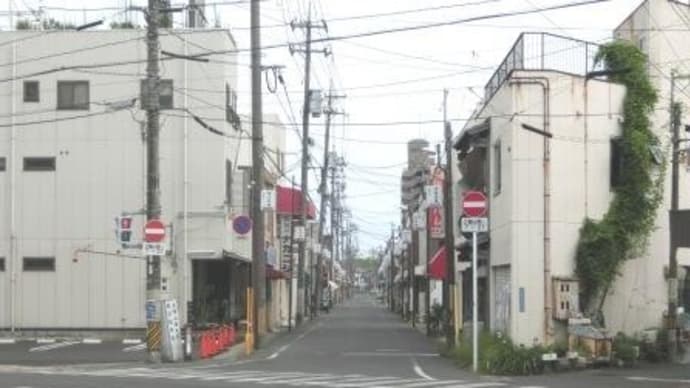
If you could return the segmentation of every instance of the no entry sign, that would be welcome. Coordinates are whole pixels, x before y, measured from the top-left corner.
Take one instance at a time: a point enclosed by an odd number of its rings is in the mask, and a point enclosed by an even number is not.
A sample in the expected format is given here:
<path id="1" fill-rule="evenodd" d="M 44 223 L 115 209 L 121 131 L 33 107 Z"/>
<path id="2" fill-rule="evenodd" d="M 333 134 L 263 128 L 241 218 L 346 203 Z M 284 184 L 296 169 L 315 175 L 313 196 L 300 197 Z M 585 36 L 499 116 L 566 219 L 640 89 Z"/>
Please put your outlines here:
<path id="1" fill-rule="evenodd" d="M 144 238 L 145 242 L 154 243 L 161 242 L 165 237 L 165 233 L 166 233 L 164 224 L 160 220 L 154 219 L 149 221 L 145 224 L 144 233 Z"/>
<path id="2" fill-rule="evenodd" d="M 464 195 L 462 204 L 463 208 L 463 214 L 468 217 L 479 217 L 483 216 L 486 212 L 487 206 L 487 201 L 486 197 L 482 192 L 476 191 L 469 191 Z"/>

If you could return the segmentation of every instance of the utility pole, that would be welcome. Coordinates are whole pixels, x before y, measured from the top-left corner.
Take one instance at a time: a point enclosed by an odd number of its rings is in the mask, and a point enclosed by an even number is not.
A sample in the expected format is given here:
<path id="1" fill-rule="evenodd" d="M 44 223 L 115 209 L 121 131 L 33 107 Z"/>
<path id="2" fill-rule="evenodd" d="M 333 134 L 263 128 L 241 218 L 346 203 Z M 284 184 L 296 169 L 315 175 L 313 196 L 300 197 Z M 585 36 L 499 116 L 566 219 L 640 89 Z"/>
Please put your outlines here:
<path id="1" fill-rule="evenodd" d="M 292 331 L 293 317 L 292 319 L 293 311 L 293 290 L 294 286 L 293 282 L 295 270 L 294 265 L 294 223 L 295 203 L 295 199 L 294 192 L 295 184 L 294 175 L 291 178 L 291 203 L 290 226 L 290 272 L 289 287 L 288 294 L 289 292 L 288 313 L 288 331 Z"/>
<path id="2" fill-rule="evenodd" d="M 446 162 L 446 166 L 444 180 L 444 218 L 445 226 L 444 241 L 446 252 L 446 281 L 444 284 L 444 302 L 446 310 L 446 335 L 447 345 L 450 349 L 455 343 L 455 332 L 453 316 L 454 313 L 451 301 L 451 297 L 454 292 L 454 263 L 455 259 L 454 248 L 453 220 L 452 203 L 452 154 L 451 150 L 452 132 L 450 123 L 447 120 L 447 104 L 448 90 L 444 88 L 443 116 Z"/>
<path id="3" fill-rule="evenodd" d="M 146 213 L 147 221 L 161 218 L 160 191 L 159 146 L 159 121 L 160 115 L 159 92 L 159 37 L 158 33 L 159 11 L 159 0 L 148 0 L 148 7 L 146 12 L 147 24 L 147 64 L 146 71 L 147 75 L 146 130 L 146 156 L 147 160 Z M 162 314 L 161 265 L 161 256 L 147 256 L 146 289 L 147 305 L 152 304 L 157 314 L 147 318 L 147 347 L 150 362 L 161 362 L 162 323 L 161 318 Z"/>
<path id="4" fill-rule="evenodd" d="M 260 26 L 260 0 L 251 0 L 250 9 L 250 23 L 251 27 L 250 38 L 251 51 L 252 129 L 252 185 L 251 218 L 253 223 L 252 234 L 252 283 L 254 299 L 254 320 L 253 324 L 254 344 L 257 350 L 260 346 L 260 336 L 265 320 L 265 282 L 264 229 L 264 217 L 260 199 L 263 188 L 264 157 L 263 132 L 262 123 L 263 119 L 262 106 L 262 80 Z"/>
<path id="5" fill-rule="evenodd" d="M 291 29 L 304 28 L 306 31 L 305 49 L 297 49 L 292 46 L 289 47 L 291 54 L 295 52 L 305 52 L 304 103 L 303 101 L 302 122 L 303 127 L 302 140 L 301 183 L 302 198 L 301 217 L 301 226 L 304 230 L 305 238 L 300 241 L 300 245 L 298 263 L 298 294 L 305 293 L 304 284 L 304 269 L 307 245 L 306 244 L 306 231 L 308 204 L 308 172 L 310 156 L 309 147 L 309 121 L 311 94 L 310 85 L 311 55 L 313 50 L 311 46 L 312 34 L 312 28 L 320 28 L 311 24 L 311 2 L 309 5 L 308 18 L 306 22 L 291 22 Z M 301 323 L 306 306 L 304 298 L 298 297 L 298 305 L 297 324 Z M 329 50 L 319 50 L 328 56 Z M 321 27 L 326 29 L 325 21 Z"/>
<path id="6" fill-rule="evenodd" d="M 329 280 L 334 281 L 334 264 L 336 256 L 335 252 L 336 246 L 336 234 L 335 230 L 336 216 L 336 194 L 338 189 L 336 185 L 336 174 L 338 163 L 338 157 L 334 150 L 332 154 L 334 164 L 330 167 L 331 171 L 331 188 L 332 190 L 330 198 L 330 230 L 331 234 L 330 245 L 331 256 L 329 272 Z M 329 295 L 329 306 L 333 306 L 333 290 L 330 290 Z"/>
<path id="7" fill-rule="evenodd" d="M 325 141 L 324 150 L 324 160 L 321 175 L 320 193 L 321 197 L 319 217 L 319 244 L 323 247 L 326 201 L 328 195 L 328 187 L 327 182 L 328 178 L 330 137 L 331 117 L 337 114 L 343 114 L 333 109 L 333 98 L 344 98 L 345 96 L 333 95 L 332 81 L 329 89 L 329 93 L 327 97 L 328 101 L 327 107 L 325 112 L 326 116 Z M 322 292 L 321 277 L 323 265 L 323 248 L 319 253 L 318 251 L 317 268 L 317 275 L 315 291 L 317 306 L 321 304 Z M 335 191 L 332 184 L 331 189 L 332 193 Z M 330 211 L 333 212 L 333 207 Z"/>
<path id="8" fill-rule="evenodd" d="M 390 255 L 389 276 L 389 289 L 390 307 L 392 312 L 394 312 L 395 308 L 393 292 L 394 274 L 394 257 L 395 239 L 394 232 L 395 234 L 394 225 L 391 225 Z"/>
<path id="9" fill-rule="evenodd" d="M 413 301 L 412 302 L 412 326 L 416 327 L 419 310 L 419 293 L 418 282 L 415 276 L 414 270 L 419 260 L 419 234 L 414 223 L 414 212 L 410 211 L 412 237 L 411 246 L 411 267 L 412 273 L 411 277 Z"/>
<path id="10" fill-rule="evenodd" d="M 670 101 L 670 122 L 672 129 L 672 164 L 671 187 L 671 213 L 679 209 L 679 171 L 680 135 L 679 130 L 681 117 L 680 106 L 675 101 L 675 85 L 677 80 L 682 79 L 686 80 L 690 79 L 690 75 L 680 75 L 672 71 L 671 78 Z M 678 300 L 678 273 L 677 248 L 671 239 L 670 246 L 668 284 L 669 289 L 668 312 L 669 350 L 671 361 L 677 358 L 679 341 L 678 334 L 677 314 Z"/>

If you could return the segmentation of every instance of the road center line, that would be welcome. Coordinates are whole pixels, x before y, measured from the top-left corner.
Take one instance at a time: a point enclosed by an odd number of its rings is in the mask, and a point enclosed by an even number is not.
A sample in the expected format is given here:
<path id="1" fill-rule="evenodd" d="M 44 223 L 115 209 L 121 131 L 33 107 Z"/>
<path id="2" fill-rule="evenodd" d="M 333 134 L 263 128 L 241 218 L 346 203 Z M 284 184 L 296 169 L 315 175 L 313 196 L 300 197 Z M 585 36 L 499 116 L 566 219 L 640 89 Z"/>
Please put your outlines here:
<path id="1" fill-rule="evenodd" d="M 296 339 L 289 343 L 284 345 L 275 352 L 266 358 L 268 360 L 272 360 L 276 358 L 283 352 L 287 350 L 290 346 L 299 341 L 303 339 L 312 332 L 316 329 L 321 326 L 321 325 L 320 321 L 319 323 L 311 327 L 306 331 L 297 337 Z"/>
<path id="2" fill-rule="evenodd" d="M 413 369 L 416 374 L 422 378 L 428 380 L 435 380 L 434 378 L 425 373 L 425 372 L 421 367 L 417 361 L 418 360 L 413 359 Z"/>
<path id="3" fill-rule="evenodd" d="M 284 351 L 288 348 L 290 344 L 286 344 L 280 348 L 275 352 L 266 358 L 269 360 L 275 359 L 276 358 Z"/>
<path id="4" fill-rule="evenodd" d="M 383 352 L 345 352 L 340 354 L 344 356 L 361 356 L 384 357 L 438 357 L 441 355 L 434 353 L 405 353 Z"/>

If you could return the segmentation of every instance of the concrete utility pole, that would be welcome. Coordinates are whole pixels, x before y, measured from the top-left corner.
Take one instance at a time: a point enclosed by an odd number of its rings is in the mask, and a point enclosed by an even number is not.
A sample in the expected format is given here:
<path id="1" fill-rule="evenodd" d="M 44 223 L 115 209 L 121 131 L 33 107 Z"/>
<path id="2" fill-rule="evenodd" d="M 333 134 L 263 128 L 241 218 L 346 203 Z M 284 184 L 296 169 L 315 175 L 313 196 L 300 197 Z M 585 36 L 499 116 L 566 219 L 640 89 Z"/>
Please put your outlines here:
<path id="1" fill-rule="evenodd" d="M 679 172 L 680 134 L 679 132 L 681 116 L 680 108 L 675 101 L 675 87 L 676 81 L 681 79 L 685 80 L 690 79 L 690 75 L 680 75 L 673 71 L 671 75 L 670 104 L 670 123 L 672 130 L 672 161 L 671 184 L 671 212 L 679 210 Z M 678 295 L 678 272 L 677 249 L 672 239 L 670 242 L 668 285 L 669 289 L 668 312 L 669 352 L 672 360 L 677 359 L 679 338 L 677 319 Z"/>
<path id="2" fill-rule="evenodd" d="M 147 16 L 147 55 L 146 82 L 147 86 L 146 119 L 147 124 L 146 135 L 147 168 L 146 211 L 147 220 L 160 219 L 161 214 L 160 191 L 159 146 L 159 120 L 160 116 L 159 93 L 159 37 L 158 33 L 159 11 L 159 0 L 148 0 Z M 146 289 L 147 304 L 152 303 L 158 312 L 151 317 L 147 317 L 147 348 L 150 362 L 162 362 L 161 355 L 162 327 L 161 320 L 161 302 L 163 297 L 161 287 L 161 256 L 147 256 Z"/>
<path id="3" fill-rule="evenodd" d="M 329 160 L 330 135 L 331 119 L 333 115 L 342 114 L 342 112 L 338 112 L 333 109 L 333 99 L 338 98 L 344 98 L 345 96 L 333 95 L 332 83 L 327 97 L 328 103 L 325 113 L 326 115 L 325 141 L 324 150 L 324 160 L 321 175 L 320 193 L 321 197 L 319 217 L 319 243 L 322 247 L 321 252 L 318 252 L 317 267 L 317 279 L 315 279 L 315 297 L 317 306 L 320 306 L 322 294 L 321 277 L 323 266 L 323 261 L 324 233 L 326 202 L 328 195 L 328 187 L 327 182 L 328 178 Z M 333 186 L 331 186 L 331 191 L 334 192 Z M 333 212 L 333 207 L 330 211 Z M 317 311 L 320 309 L 317 307 Z"/>
<path id="4" fill-rule="evenodd" d="M 254 299 L 254 320 L 253 324 L 255 349 L 260 347 L 260 333 L 265 321 L 265 274 L 264 217 L 260 200 L 263 187 L 264 159 L 263 130 L 262 123 L 263 119 L 262 106 L 262 80 L 260 26 L 260 0 L 251 0 L 250 9 L 250 19 L 251 31 L 250 35 L 251 55 L 252 125 L 252 171 L 251 218 L 253 223 L 252 234 L 252 283 Z"/>
<path id="5" fill-rule="evenodd" d="M 326 28 L 325 22 L 320 26 L 314 26 L 311 22 L 311 4 L 309 4 L 308 18 L 306 22 L 291 22 L 292 29 L 298 28 L 302 28 L 306 29 L 305 49 L 297 49 L 290 46 L 291 53 L 297 52 L 301 52 L 305 53 L 304 104 L 303 102 L 302 121 L 303 128 L 302 139 L 301 185 L 302 197 L 301 220 L 301 226 L 305 232 L 305 238 L 300 241 L 300 245 L 298 263 L 298 293 L 297 324 L 301 323 L 306 308 L 306 295 L 304 287 L 304 269 L 307 245 L 306 242 L 306 231 L 308 204 L 308 173 L 310 157 L 309 146 L 309 120 L 311 96 L 310 85 L 311 55 L 313 50 L 311 46 L 312 34 L 312 28 Z M 319 50 L 325 54 L 328 55 L 328 50 Z M 302 293 L 305 297 L 298 297 Z"/>
<path id="6" fill-rule="evenodd" d="M 294 286 L 293 282 L 294 276 L 294 224 L 295 202 L 294 190 L 295 186 L 295 180 L 293 175 L 291 178 L 291 202 L 290 225 L 290 271 L 289 287 L 288 294 L 289 292 L 288 313 L 288 331 L 292 331 L 293 319 L 292 317 L 293 313 L 293 290 Z"/>
<path id="7" fill-rule="evenodd" d="M 395 310 L 395 304 L 393 292 L 394 276 L 394 260 L 395 238 L 395 229 L 394 225 L 391 225 L 391 231 L 390 250 L 389 281 L 389 289 L 390 307 L 392 312 L 396 311 Z"/>
<path id="8" fill-rule="evenodd" d="M 336 235 L 335 227 L 336 221 L 336 199 L 338 187 L 336 185 L 336 175 L 338 163 L 338 158 L 334 151 L 332 154 L 334 160 L 331 169 L 331 188 L 332 190 L 330 198 L 330 230 L 331 234 L 330 245 L 331 256 L 329 272 L 329 280 L 334 281 L 334 269 L 336 242 L 335 243 Z M 333 304 L 333 290 L 330 290 L 329 295 L 329 306 Z"/>
<path id="9" fill-rule="evenodd" d="M 444 304 L 446 311 L 446 339 L 448 347 L 453 347 L 455 340 L 455 329 L 453 323 L 453 310 L 451 300 L 451 294 L 454 293 L 454 264 L 455 260 L 454 247 L 453 220 L 452 205 L 453 201 L 452 194 L 452 132 L 450 123 L 447 120 L 447 104 L 448 90 L 444 89 L 443 115 L 446 162 L 446 166 L 444 180 L 443 192 L 444 210 L 444 220 L 445 224 L 444 243 L 446 251 L 446 280 L 444 283 L 443 294 Z"/>

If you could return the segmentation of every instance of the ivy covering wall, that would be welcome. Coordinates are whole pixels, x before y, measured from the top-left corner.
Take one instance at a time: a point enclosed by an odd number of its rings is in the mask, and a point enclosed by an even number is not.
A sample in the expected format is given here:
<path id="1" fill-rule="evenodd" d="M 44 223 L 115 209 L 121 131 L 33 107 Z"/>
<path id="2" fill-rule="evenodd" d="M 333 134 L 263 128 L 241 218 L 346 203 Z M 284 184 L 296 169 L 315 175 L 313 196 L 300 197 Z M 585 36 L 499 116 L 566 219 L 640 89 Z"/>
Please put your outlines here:
<path id="1" fill-rule="evenodd" d="M 607 211 L 601 220 L 586 219 L 581 229 L 576 252 L 576 273 L 580 282 L 582 306 L 590 313 L 600 311 L 609 289 L 620 272 L 622 265 L 626 260 L 642 253 L 646 248 L 649 236 L 653 229 L 657 210 L 662 200 L 665 169 L 662 162 L 661 172 L 654 161 L 649 147 L 658 145 L 659 141 L 651 129 L 650 116 L 657 101 L 657 93 L 650 82 L 647 70 L 647 58 L 637 47 L 627 42 L 617 41 L 601 46 L 595 60 L 607 69 L 615 71 L 610 77 L 611 81 L 623 84 L 627 89 L 623 105 L 623 121 L 620 141 L 623 161 L 620 173 L 620 184 L 614 188 L 614 197 Z"/>

